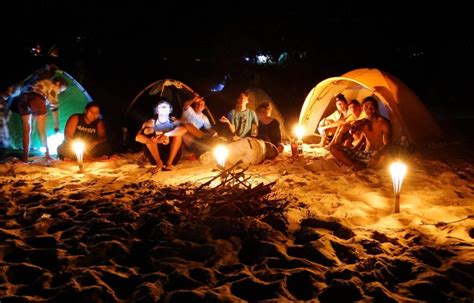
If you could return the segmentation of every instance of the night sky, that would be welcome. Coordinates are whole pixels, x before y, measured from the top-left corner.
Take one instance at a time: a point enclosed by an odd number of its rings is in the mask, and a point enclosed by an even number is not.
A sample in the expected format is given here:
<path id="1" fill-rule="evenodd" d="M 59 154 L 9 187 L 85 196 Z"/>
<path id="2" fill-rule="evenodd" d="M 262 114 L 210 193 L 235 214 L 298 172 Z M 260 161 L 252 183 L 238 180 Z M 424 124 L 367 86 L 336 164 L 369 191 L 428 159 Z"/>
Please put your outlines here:
<path id="1" fill-rule="evenodd" d="M 409 85 L 427 104 L 438 105 L 446 101 L 462 103 L 466 100 L 463 87 L 469 86 L 469 78 L 474 65 L 474 42 L 469 32 L 470 19 L 465 4 L 450 1 L 443 4 L 418 4 L 413 1 L 318 1 L 311 4 L 307 1 L 292 1 L 279 5 L 275 2 L 243 1 L 202 1 L 192 4 L 181 2 L 116 1 L 113 6 L 95 1 L 24 1 L 14 4 L 15 17 L 2 19 L 2 27 L 5 31 L 2 85 L 20 80 L 44 63 L 54 63 L 78 78 L 96 100 L 105 104 L 126 104 L 149 83 L 164 78 L 175 78 L 187 83 L 202 93 L 225 74 L 230 73 L 235 87 L 227 88 L 231 100 L 238 91 L 246 88 L 256 73 L 262 80 L 260 84 L 278 104 L 289 106 L 292 117 L 297 115 L 306 95 L 315 84 L 328 77 L 340 75 L 353 69 L 364 67 L 375 67 L 393 74 Z M 260 66 L 243 61 L 245 57 L 253 58 L 258 52 L 272 55 L 276 59 L 283 51 L 289 55 L 284 65 Z M 45 54 L 55 44 L 59 50 L 59 57 L 51 58 Z M 30 50 L 36 45 L 42 46 L 42 55 L 34 57 Z"/>

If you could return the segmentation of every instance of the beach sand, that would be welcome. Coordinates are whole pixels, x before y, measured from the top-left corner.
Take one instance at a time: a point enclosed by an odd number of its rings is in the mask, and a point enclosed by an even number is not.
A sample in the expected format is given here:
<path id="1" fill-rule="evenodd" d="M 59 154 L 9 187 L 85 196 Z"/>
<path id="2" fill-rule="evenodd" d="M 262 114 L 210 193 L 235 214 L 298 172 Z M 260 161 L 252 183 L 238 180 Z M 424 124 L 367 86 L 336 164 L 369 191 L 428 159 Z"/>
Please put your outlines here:
<path id="1" fill-rule="evenodd" d="M 0 302 L 215 302 L 263 301 L 380 302 L 472 302 L 474 295 L 474 171 L 472 147 L 458 142 L 435 145 L 406 157 L 408 172 L 402 186 L 400 213 L 393 213 L 394 202 L 392 181 L 386 167 L 355 172 L 339 166 L 324 149 L 305 144 L 305 157 L 291 158 L 288 145 L 284 153 L 272 162 L 250 167 L 246 173 L 253 185 L 274 183 L 269 194 L 247 195 L 245 190 L 231 192 L 236 198 L 223 197 L 230 192 L 205 187 L 196 194 L 196 189 L 218 173 L 213 164 L 202 165 L 197 161 L 183 161 L 171 172 L 150 173 L 152 166 L 142 162 L 139 154 L 122 154 L 118 160 L 86 163 L 84 173 L 79 173 L 75 162 L 45 161 L 35 156 L 30 164 L 18 163 L 12 157 L 0 164 Z M 218 185 L 218 178 L 210 187 Z"/>

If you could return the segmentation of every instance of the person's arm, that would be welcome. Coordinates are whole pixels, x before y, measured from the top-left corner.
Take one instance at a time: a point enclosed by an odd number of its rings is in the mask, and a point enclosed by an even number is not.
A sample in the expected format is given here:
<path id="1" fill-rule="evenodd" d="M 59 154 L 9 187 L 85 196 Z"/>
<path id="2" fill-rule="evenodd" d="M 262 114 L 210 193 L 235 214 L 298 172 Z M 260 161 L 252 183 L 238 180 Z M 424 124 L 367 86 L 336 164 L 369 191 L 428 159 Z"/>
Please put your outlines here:
<path id="1" fill-rule="evenodd" d="M 106 131 L 105 124 L 101 119 L 98 123 L 98 134 L 99 138 L 98 143 L 106 141 Z"/>
<path id="2" fill-rule="evenodd" d="M 198 101 L 204 99 L 198 95 L 195 95 L 192 99 L 185 101 L 183 105 L 183 111 L 185 111 L 189 109 L 193 103 L 197 102 Z"/>
<path id="3" fill-rule="evenodd" d="M 253 120 L 252 124 L 253 122 L 258 128 L 259 122 L 259 121 L 257 117 L 257 113 L 256 115 L 255 111 L 251 110 L 252 120 Z"/>
<path id="4" fill-rule="evenodd" d="M 55 133 L 59 132 L 60 128 L 59 121 L 58 108 L 52 110 L 52 114 L 54 123 L 54 131 Z"/>
<path id="5" fill-rule="evenodd" d="M 156 138 L 154 141 L 155 136 L 147 136 L 143 133 L 146 128 L 150 128 L 153 129 L 154 127 L 154 120 L 150 119 L 152 120 L 149 120 L 144 123 L 143 124 L 141 128 L 138 132 L 135 139 L 138 142 L 144 144 L 148 144 L 155 143 L 157 142 Z"/>
<path id="6" fill-rule="evenodd" d="M 203 125 L 204 129 L 206 129 L 210 135 L 214 135 L 216 134 L 216 130 L 212 128 L 212 126 L 207 116 L 203 115 Z"/>
<path id="7" fill-rule="evenodd" d="M 274 122 L 275 126 L 275 131 L 274 129 L 275 135 L 275 139 L 278 144 L 281 144 L 282 140 L 280 126 L 280 122 L 279 124 L 278 120 L 274 119 L 275 123 Z"/>
<path id="8" fill-rule="evenodd" d="M 392 133 L 391 124 L 387 121 L 384 120 L 385 123 L 382 125 L 384 125 L 382 129 L 383 131 L 383 140 L 384 146 L 389 146 L 392 140 Z"/>
<path id="9" fill-rule="evenodd" d="M 64 134 L 64 139 L 66 142 L 72 140 L 78 123 L 78 115 L 74 114 L 68 120 L 65 127 Z"/>
<path id="10" fill-rule="evenodd" d="M 375 151 L 367 164 L 368 167 L 372 167 L 376 166 L 380 159 L 386 151 L 390 148 L 391 144 L 391 126 L 388 121 L 383 120 L 383 123 L 381 128 L 383 135 L 383 145 L 376 151 Z"/>
<path id="11" fill-rule="evenodd" d="M 361 131 L 366 124 L 367 124 L 368 120 L 369 119 L 360 119 L 362 120 L 357 120 L 351 123 L 350 124 L 349 131 L 351 135 L 356 132 Z"/>
<path id="12" fill-rule="evenodd" d="M 87 153 L 92 150 L 97 146 L 97 144 L 104 142 L 107 140 L 107 136 L 105 132 L 105 126 L 103 121 L 99 119 L 99 123 L 97 125 L 97 135 L 100 137 L 96 140 L 91 142 L 87 142 L 85 153 Z"/>
<path id="13" fill-rule="evenodd" d="M 211 130 L 212 126 L 207 116 L 203 115 L 203 127 L 207 130 Z"/>
<path id="14" fill-rule="evenodd" d="M 231 124 L 232 117 L 232 113 L 230 112 L 229 111 L 228 117 L 223 116 L 220 118 L 220 122 L 222 122 L 228 125 L 229 129 L 232 134 L 235 134 L 236 129 L 235 128 L 235 127 L 232 122 Z"/>
<path id="15" fill-rule="evenodd" d="M 59 123 L 59 113 L 58 115 L 59 107 L 59 102 L 58 97 L 59 91 L 54 88 L 53 88 L 49 91 L 48 96 L 48 106 L 52 113 L 54 124 L 54 131 L 58 133 L 60 128 Z"/>
<path id="16" fill-rule="evenodd" d="M 340 120 L 341 116 L 341 114 L 336 109 L 336 111 L 321 120 L 319 128 L 323 129 L 337 127 L 337 121 Z"/>

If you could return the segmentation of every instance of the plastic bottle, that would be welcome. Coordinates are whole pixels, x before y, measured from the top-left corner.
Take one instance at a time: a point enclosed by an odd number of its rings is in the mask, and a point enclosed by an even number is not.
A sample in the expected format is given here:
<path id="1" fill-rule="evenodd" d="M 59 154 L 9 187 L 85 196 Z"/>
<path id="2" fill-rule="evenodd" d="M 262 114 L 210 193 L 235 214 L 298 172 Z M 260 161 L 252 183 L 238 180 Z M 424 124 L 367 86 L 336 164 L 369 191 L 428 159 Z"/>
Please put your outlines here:
<path id="1" fill-rule="evenodd" d="M 297 143 L 297 149 L 298 155 L 303 155 L 303 142 L 302 140 L 298 140 Z"/>

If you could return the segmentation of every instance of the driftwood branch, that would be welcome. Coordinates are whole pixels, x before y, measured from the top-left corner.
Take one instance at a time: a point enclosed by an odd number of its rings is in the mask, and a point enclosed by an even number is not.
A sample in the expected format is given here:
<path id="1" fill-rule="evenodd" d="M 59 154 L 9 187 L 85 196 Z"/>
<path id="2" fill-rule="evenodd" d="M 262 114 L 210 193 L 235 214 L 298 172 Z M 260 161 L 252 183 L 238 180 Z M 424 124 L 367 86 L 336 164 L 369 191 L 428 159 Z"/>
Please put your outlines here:
<path id="1" fill-rule="evenodd" d="M 235 168 L 244 162 L 241 160 L 240 160 L 228 168 L 227 169 L 223 169 L 220 173 L 208 181 L 203 184 L 198 188 L 196 192 L 198 192 L 205 187 L 210 186 L 211 183 L 215 180 L 219 178 L 223 179 L 225 180 L 228 174 Z M 220 186 L 222 183 L 218 185 Z"/>

